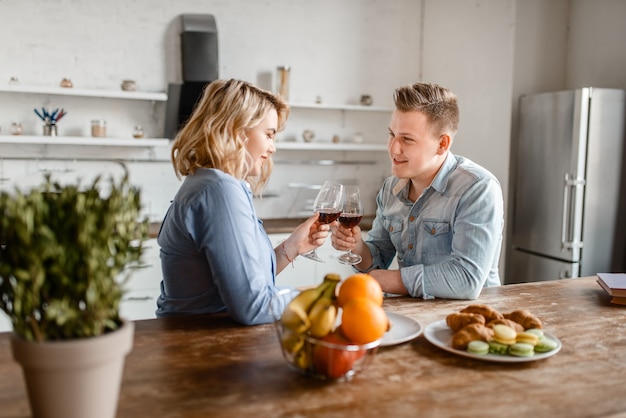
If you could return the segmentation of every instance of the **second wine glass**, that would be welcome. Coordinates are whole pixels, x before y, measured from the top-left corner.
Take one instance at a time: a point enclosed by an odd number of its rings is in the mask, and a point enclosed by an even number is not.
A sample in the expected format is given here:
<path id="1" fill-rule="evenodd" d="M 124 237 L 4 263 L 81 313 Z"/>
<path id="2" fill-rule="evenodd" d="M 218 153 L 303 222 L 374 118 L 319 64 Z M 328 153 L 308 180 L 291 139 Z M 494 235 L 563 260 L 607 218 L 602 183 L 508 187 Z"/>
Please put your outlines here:
<path id="1" fill-rule="evenodd" d="M 318 222 L 321 224 L 328 224 L 338 219 L 341 213 L 342 208 L 343 190 L 343 185 L 339 183 L 331 181 L 325 181 L 315 199 L 313 208 L 314 212 L 319 212 Z M 310 259 L 320 262 L 325 262 L 317 254 L 315 249 L 302 255 Z"/>
<path id="2" fill-rule="evenodd" d="M 359 224 L 363 216 L 363 209 L 359 189 L 357 186 L 344 186 L 344 201 L 341 213 L 338 219 L 340 224 L 346 228 L 353 228 Z M 341 263 L 351 265 L 359 264 L 362 260 L 361 256 L 353 253 L 350 249 L 349 251 L 341 255 L 338 259 Z"/>

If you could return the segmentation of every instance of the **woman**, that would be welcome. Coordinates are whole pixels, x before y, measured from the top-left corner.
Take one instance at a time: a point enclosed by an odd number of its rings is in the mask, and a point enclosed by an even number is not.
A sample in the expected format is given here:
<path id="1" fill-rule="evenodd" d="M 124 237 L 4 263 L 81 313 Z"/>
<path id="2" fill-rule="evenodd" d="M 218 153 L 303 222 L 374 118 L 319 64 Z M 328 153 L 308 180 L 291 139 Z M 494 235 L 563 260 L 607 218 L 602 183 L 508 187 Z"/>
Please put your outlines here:
<path id="1" fill-rule="evenodd" d="M 246 325 L 272 322 L 270 303 L 275 292 L 274 277 L 298 256 L 322 245 L 329 231 L 328 225 L 317 224 L 317 213 L 297 227 L 291 235 L 274 249 L 253 206 L 253 194 L 261 189 L 268 180 L 272 167 L 271 155 L 276 151 L 274 141 L 276 133 L 282 130 L 289 111 L 288 105 L 278 97 L 247 82 L 232 79 L 215 81 L 209 84 L 190 118 L 173 143 L 171 157 L 177 177 L 186 177 L 169 208 L 158 235 L 163 276 L 157 312 L 158 317 L 187 314 L 213 313 L 225 311 L 235 320 Z M 277 307 L 282 310 L 286 301 L 281 300 Z"/>

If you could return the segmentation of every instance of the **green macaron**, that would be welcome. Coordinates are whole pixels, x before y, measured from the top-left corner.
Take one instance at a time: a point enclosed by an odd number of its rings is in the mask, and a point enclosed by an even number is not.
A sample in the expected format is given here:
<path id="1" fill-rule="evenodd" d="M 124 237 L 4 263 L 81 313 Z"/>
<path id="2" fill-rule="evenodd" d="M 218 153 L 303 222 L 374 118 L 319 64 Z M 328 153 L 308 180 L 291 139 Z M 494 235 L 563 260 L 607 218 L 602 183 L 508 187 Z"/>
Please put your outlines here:
<path id="1" fill-rule="evenodd" d="M 467 351 L 470 353 L 479 355 L 483 355 L 488 353 L 489 351 L 489 344 L 484 341 L 478 340 L 472 340 L 474 341 L 470 341 L 467 347 Z"/>
<path id="2" fill-rule="evenodd" d="M 539 353 L 548 352 L 553 350 L 557 348 L 558 344 L 557 343 L 554 339 L 547 337 L 543 337 L 545 338 L 540 339 L 534 348 L 534 351 Z"/>
<path id="3" fill-rule="evenodd" d="M 534 348 L 531 344 L 523 343 L 516 343 L 509 346 L 509 354 L 514 356 L 523 357 L 529 357 L 534 355 Z"/>
<path id="4" fill-rule="evenodd" d="M 488 342 L 489 348 L 489 352 L 493 354 L 500 355 L 506 355 L 508 351 L 509 346 L 492 340 Z"/>

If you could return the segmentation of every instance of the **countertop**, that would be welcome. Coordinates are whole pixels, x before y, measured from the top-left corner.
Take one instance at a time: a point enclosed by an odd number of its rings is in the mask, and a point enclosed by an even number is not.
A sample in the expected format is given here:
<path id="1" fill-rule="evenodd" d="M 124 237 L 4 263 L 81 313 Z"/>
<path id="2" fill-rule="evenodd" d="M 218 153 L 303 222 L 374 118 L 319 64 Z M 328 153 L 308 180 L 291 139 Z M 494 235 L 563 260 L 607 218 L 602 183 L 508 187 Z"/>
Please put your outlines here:
<path id="1" fill-rule="evenodd" d="M 543 282 L 508 285 L 485 289 L 477 301 L 453 300 L 425 300 L 406 297 L 386 297 L 383 305 L 386 310 L 416 320 L 423 328 L 472 303 L 484 303 L 502 312 L 525 308 L 543 320 L 544 329 L 562 342 L 562 349 L 550 358 L 522 363 L 506 363 L 477 360 L 446 351 L 434 345 L 422 334 L 410 341 L 380 348 L 368 368 L 349 382 L 325 382 L 303 376 L 288 367 L 282 357 L 274 325 L 241 326 L 223 315 L 152 319 L 135 322 L 134 348 L 126 359 L 119 401 L 117 417 L 267 417 L 495 417 L 626 417 L 626 307 L 609 304 L 610 299 L 593 277 Z M 26 390 L 20 368 L 11 358 L 9 333 L 0 333 L 0 417 L 22 418 L 30 416 Z"/>
<path id="2" fill-rule="evenodd" d="M 265 229 L 268 234 L 291 233 L 294 229 L 296 227 L 308 218 L 277 218 L 275 219 L 264 219 L 263 222 Z M 364 216 L 360 224 L 361 230 L 370 230 L 374 219 L 373 215 L 369 216 Z M 149 234 L 150 238 L 156 238 L 158 234 L 161 224 L 161 222 L 151 222 L 149 226 Z"/>

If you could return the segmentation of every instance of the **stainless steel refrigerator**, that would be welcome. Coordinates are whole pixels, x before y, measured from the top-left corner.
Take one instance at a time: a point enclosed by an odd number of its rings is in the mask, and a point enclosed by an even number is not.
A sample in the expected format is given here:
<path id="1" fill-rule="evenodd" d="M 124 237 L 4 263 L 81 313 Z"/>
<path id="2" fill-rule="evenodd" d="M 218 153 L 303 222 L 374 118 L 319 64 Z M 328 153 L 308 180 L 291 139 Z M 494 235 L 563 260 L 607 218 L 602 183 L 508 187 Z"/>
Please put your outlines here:
<path id="1" fill-rule="evenodd" d="M 516 168 L 509 256 L 504 283 L 532 282 L 593 275 L 598 272 L 626 271 L 626 228 L 625 223 L 626 155 L 625 148 L 626 91 L 614 89 L 592 88 L 526 95 L 520 98 L 517 146 L 514 150 Z"/>

